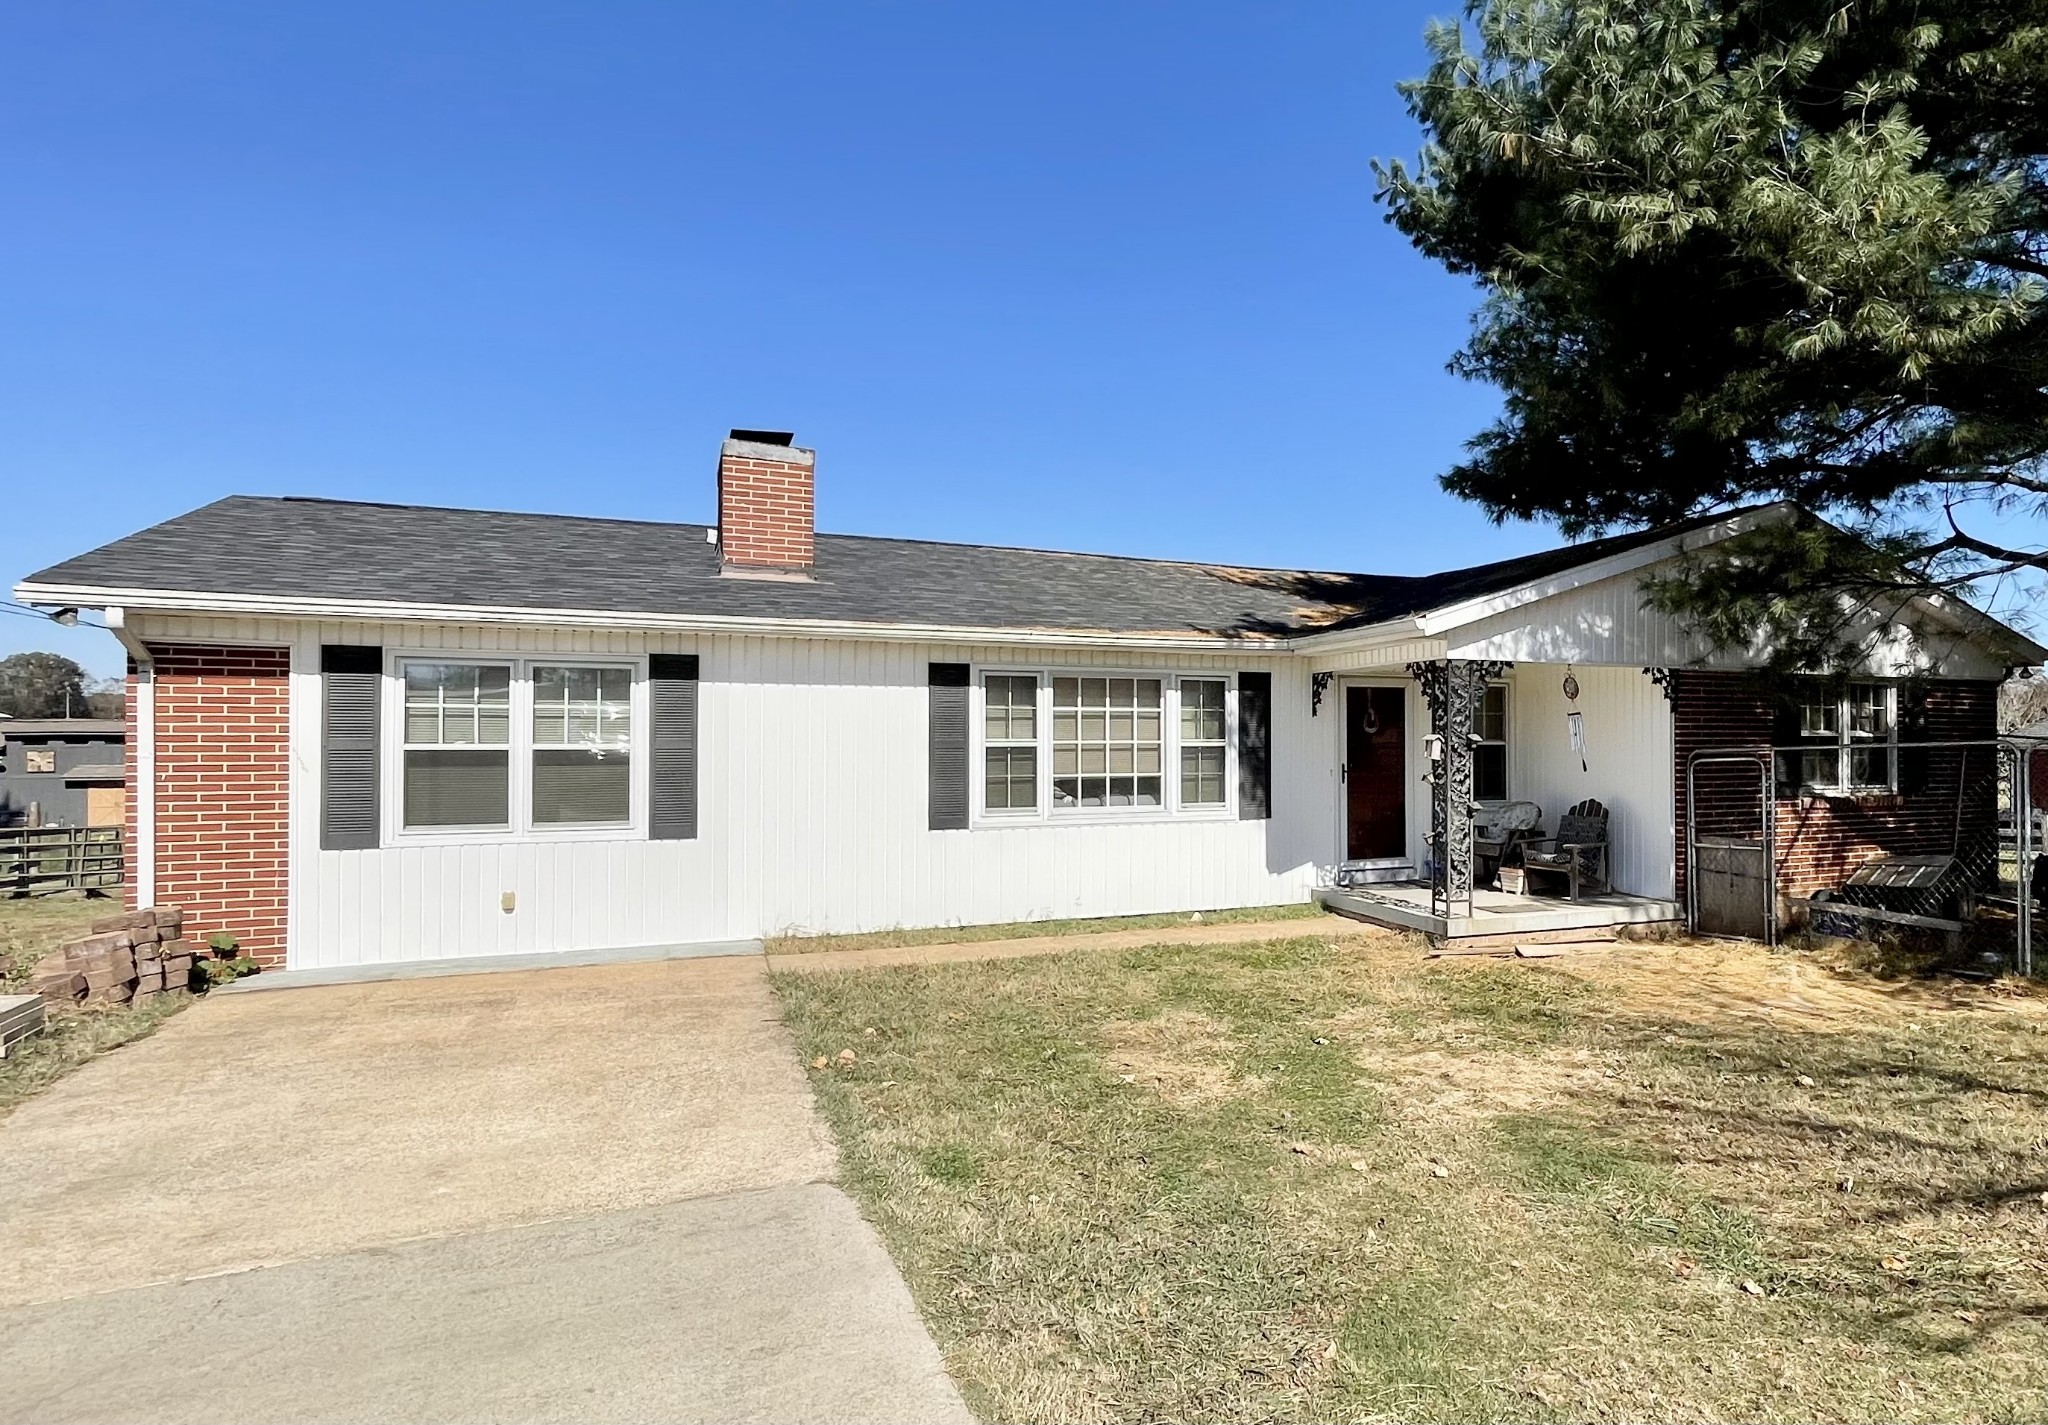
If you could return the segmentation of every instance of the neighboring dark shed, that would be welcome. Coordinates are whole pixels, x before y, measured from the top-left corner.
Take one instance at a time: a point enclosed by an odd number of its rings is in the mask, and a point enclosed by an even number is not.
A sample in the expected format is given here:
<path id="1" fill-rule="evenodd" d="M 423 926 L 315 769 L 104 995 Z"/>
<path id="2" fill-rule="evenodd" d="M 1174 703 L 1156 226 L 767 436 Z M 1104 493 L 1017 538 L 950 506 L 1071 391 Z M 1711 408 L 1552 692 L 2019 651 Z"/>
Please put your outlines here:
<path id="1" fill-rule="evenodd" d="M 121 720 L 83 719 L 33 720 L 0 719 L 0 826 L 121 826 L 125 820 L 125 731 Z"/>

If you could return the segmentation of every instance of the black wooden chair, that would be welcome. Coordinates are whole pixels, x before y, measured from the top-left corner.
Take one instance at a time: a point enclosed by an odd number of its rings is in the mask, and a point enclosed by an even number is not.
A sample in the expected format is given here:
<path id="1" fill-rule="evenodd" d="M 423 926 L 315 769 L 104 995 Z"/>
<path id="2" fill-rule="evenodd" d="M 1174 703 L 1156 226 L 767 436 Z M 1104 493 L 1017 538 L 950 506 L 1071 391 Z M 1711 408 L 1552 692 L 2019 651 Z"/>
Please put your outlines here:
<path id="1" fill-rule="evenodd" d="M 1609 891 L 1609 811 L 1598 801 L 1590 798 L 1569 808 L 1560 819 L 1556 836 L 1522 847 L 1522 863 L 1532 882 L 1540 874 L 1566 878 L 1571 901 L 1580 902 L 1583 885 Z"/>

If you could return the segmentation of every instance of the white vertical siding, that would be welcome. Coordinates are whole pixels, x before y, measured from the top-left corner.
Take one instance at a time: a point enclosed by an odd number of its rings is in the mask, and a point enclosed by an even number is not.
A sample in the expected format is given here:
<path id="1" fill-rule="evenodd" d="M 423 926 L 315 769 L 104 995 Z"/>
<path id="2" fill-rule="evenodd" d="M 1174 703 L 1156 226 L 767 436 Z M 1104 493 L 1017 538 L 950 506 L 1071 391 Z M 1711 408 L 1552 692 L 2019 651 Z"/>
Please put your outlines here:
<path id="1" fill-rule="evenodd" d="M 704 687 L 707 809 L 721 843 L 720 883 L 731 904 L 725 934 L 839 931 L 1274 903 L 1303 899 L 1325 848 L 1314 834 L 1323 785 L 1304 735 L 1308 674 L 1295 660 L 1144 659 L 1162 670 L 1269 665 L 1275 669 L 1275 817 L 1268 821 L 1185 820 L 1103 825 L 1034 824 L 937 833 L 927 830 L 927 664 L 933 660 L 1047 666 L 1131 666 L 1132 655 L 1077 651 L 1032 660 L 1010 650 L 748 637 L 707 643 Z"/>
<path id="2" fill-rule="evenodd" d="M 1391 676 L 1405 676 L 1406 664 L 1441 659 L 1446 656 L 1446 645 L 1443 639 L 1416 638 L 1402 641 L 1377 643 L 1365 649 L 1334 653 L 1321 653 L 1314 656 L 1314 667 L 1339 672 L 1357 672 Z"/>
<path id="3" fill-rule="evenodd" d="M 1705 667 L 1731 669 L 1755 666 L 1769 651 L 1761 640 L 1754 648 L 1717 650 L 1683 620 L 1644 607 L 1644 579 L 1676 571 L 1676 562 L 1669 562 L 1596 582 L 1477 621 L 1454 631 L 1447 640 L 1449 657 L 1561 663 Z M 1910 614 L 1910 624 L 1865 619 L 1858 637 L 1869 637 L 1865 670 L 1886 677 L 1938 671 L 1949 677 L 1996 678 L 2004 676 L 2003 654 L 1974 642 L 1955 627 L 1923 610 Z"/>
<path id="4" fill-rule="evenodd" d="M 1317 871 L 1342 855 L 1343 681 L 1333 682 L 1318 718 L 1311 715 L 1311 670 L 1390 678 L 1408 686 L 1411 854 L 1421 856 L 1429 814 L 1421 780 L 1427 713 L 1402 664 L 1442 656 L 1511 659 L 1510 794 L 1542 804 L 1549 827 L 1569 804 L 1595 796 L 1612 808 L 1614 881 L 1625 892 L 1668 897 L 1674 885 L 1671 709 L 1639 666 L 1689 663 L 1702 651 L 1682 627 L 1641 609 L 1640 574 L 1590 585 L 1460 630 L 1448 640 L 1420 640 L 1342 656 L 1158 655 L 1096 649 L 1036 650 L 572 628 L 132 615 L 131 626 L 143 639 L 257 643 L 292 647 L 291 878 L 288 962 L 296 967 L 823 932 L 1283 903 L 1304 899 Z M 699 838 L 686 842 L 526 838 L 329 852 L 318 850 L 320 735 L 319 647 L 328 642 L 512 655 L 699 653 Z M 1273 816 L 1269 821 L 1185 820 L 927 830 L 927 663 L 934 660 L 1016 666 L 1228 671 L 1263 668 L 1273 672 Z M 1560 684 L 1566 659 L 1576 663 L 1587 732 L 1587 768 L 1570 753 Z M 1990 655 L 1902 643 L 1900 657 L 1956 671 Z"/>
<path id="5" fill-rule="evenodd" d="M 289 644 L 292 648 L 292 863 L 288 963 L 302 967 L 914 926 L 1288 903 L 1306 898 L 1318 864 L 1334 859 L 1337 791 L 1327 729 L 1342 718 L 1332 701 L 1311 721 L 1308 662 L 1293 658 L 1162 656 L 1091 650 L 1041 652 L 790 638 L 708 637 L 609 630 L 158 617 L 142 630 L 146 638 Z M 330 852 L 319 849 L 320 647 L 325 642 L 511 654 L 695 652 L 700 655 L 699 838 L 685 842 L 524 838 Z M 927 664 L 932 661 L 1175 670 L 1266 668 L 1274 673 L 1273 819 L 927 830 Z"/>
<path id="6" fill-rule="evenodd" d="M 1710 658 L 1711 646 L 1675 619 L 1645 608 L 1642 580 L 1652 571 L 1638 571 L 1589 584 L 1457 629 L 1449 638 L 1450 657 L 1562 663 L 1686 666 Z"/>
<path id="7" fill-rule="evenodd" d="M 1610 808 L 1611 870 L 1617 890 L 1668 899 L 1675 884 L 1673 816 L 1673 740 L 1671 711 L 1660 689 L 1636 667 L 1583 666 L 1573 669 L 1581 691 L 1576 704 L 1565 699 L 1561 684 L 1567 670 L 1563 664 L 1518 663 L 1509 676 L 1509 791 L 1512 798 L 1537 802 L 1543 808 L 1545 830 L 1555 832 L 1560 813 L 1581 800 L 1594 797 Z M 1585 768 L 1570 747 L 1566 713 L 1575 709 L 1583 713 L 1586 732 Z"/>

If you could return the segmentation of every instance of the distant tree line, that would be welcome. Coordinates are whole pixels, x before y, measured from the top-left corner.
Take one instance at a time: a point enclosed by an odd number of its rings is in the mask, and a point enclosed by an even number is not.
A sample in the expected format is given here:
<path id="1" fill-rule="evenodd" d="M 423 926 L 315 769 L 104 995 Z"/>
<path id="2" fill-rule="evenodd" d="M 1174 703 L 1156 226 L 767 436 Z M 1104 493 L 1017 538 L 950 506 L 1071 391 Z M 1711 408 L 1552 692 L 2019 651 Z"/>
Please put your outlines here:
<path id="1" fill-rule="evenodd" d="M 82 718 L 121 718 L 125 708 L 125 684 L 121 678 L 92 679 L 78 663 L 63 655 L 47 652 L 22 652 L 0 659 L 0 715 L 19 719 Z"/>

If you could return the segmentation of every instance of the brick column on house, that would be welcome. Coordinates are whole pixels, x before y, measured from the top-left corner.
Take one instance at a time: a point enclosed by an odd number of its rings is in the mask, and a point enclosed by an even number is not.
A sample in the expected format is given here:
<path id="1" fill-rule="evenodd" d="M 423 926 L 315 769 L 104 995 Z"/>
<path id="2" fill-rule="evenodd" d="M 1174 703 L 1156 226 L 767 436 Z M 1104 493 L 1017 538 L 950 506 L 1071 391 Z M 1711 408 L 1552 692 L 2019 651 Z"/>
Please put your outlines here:
<path id="1" fill-rule="evenodd" d="M 156 903 L 184 908 L 187 938 L 202 943 L 223 930 L 236 936 L 247 954 L 269 969 L 284 966 L 288 859 L 288 648 L 190 644 L 151 644 L 154 669 Z"/>
<path id="2" fill-rule="evenodd" d="M 1778 895 L 1795 897 L 1838 886 L 1856 865 L 1882 854 L 1948 854 L 1961 839 L 1996 837 L 1996 751 L 1989 747 L 1937 749 L 1925 755 L 1922 787 L 1908 792 L 1852 796 L 1777 796 L 1775 860 Z M 1674 803 L 1678 898 L 1686 896 L 1686 763 L 1693 752 L 1709 748 L 1767 748 L 1774 744 L 1776 721 L 1773 699 L 1747 674 L 1674 669 Z M 1924 711 L 1919 728 L 1900 737 L 1931 742 L 1987 742 L 1996 736 L 1997 684 L 1985 681 L 1935 680 L 1923 685 Z M 1746 837 L 1761 833 L 1760 773 L 1748 764 L 1715 764 L 1698 769 L 1698 834 Z"/>

